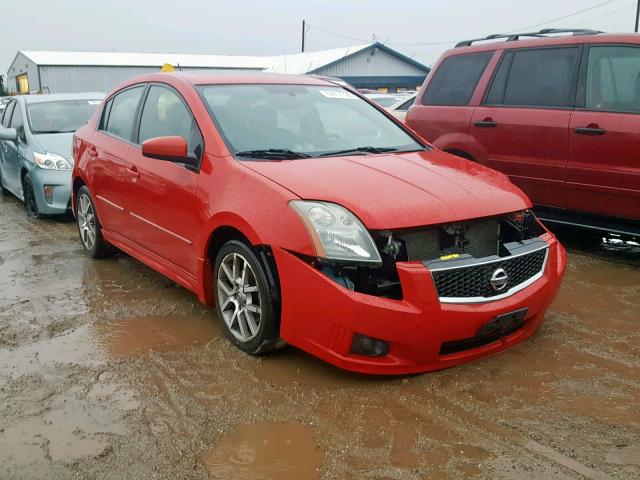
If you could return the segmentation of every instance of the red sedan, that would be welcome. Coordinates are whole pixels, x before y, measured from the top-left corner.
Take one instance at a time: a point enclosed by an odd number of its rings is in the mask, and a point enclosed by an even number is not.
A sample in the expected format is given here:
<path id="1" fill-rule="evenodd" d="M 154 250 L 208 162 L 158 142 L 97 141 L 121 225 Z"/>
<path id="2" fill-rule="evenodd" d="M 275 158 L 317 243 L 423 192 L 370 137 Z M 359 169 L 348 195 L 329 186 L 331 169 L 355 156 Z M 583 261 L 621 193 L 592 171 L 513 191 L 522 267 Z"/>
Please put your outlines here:
<path id="1" fill-rule="evenodd" d="M 104 256 L 115 246 L 197 294 L 201 301 L 216 308 L 225 333 L 235 345 L 251 355 L 266 352 L 288 343 L 347 370 L 380 374 L 398 374 L 444 368 L 498 352 L 529 337 L 538 328 L 559 287 L 566 263 L 565 249 L 532 215 L 528 198 L 501 173 L 436 149 L 357 92 L 317 78 L 267 75 L 218 76 L 179 74 L 153 74 L 129 80 L 112 91 L 91 121 L 77 132 L 74 139 L 73 206 L 83 247 L 94 257 Z"/>

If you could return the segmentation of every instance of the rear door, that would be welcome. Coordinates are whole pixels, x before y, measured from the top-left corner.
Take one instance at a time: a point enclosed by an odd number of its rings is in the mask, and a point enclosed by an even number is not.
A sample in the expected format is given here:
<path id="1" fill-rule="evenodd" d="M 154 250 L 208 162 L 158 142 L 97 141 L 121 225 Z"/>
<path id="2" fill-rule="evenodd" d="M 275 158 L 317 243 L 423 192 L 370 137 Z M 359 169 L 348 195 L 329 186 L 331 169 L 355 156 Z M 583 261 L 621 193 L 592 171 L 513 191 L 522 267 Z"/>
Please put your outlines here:
<path id="1" fill-rule="evenodd" d="M 87 141 L 87 154 L 96 158 L 88 163 L 88 175 L 102 225 L 110 232 L 129 238 L 128 225 L 128 215 L 125 209 L 125 176 L 126 160 L 132 145 L 133 128 L 140 101 L 146 85 L 137 85 L 118 92 L 106 102 L 103 111 L 97 134 Z"/>
<path id="2" fill-rule="evenodd" d="M 569 193 L 568 208 L 575 210 L 640 220 L 640 45 L 591 45 L 586 48 L 578 94 L 578 107 L 572 114 L 570 125 L 570 156 L 567 174 L 567 188 Z"/>
<path id="3" fill-rule="evenodd" d="M 574 105 L 581 50 L 579 45 L 505 51 L 482 105 L 474 110 L 471 126 L 471 136 L 481 144 L 485 157 L 479 160 L 491 167 L 506 173 L 531 199 L 535 204 L 563 208 L 567 208 L 567 196 L 565 188 L 567 163 L 569 154 L 568 135 L 569 122 Z"/>
<path id="4" fill-rule="evenodd" d="M 196 253 L 194 248 L 195 202 L 198 178 L 198 173 L 184 165 L 143 156 L 139 145 L 151 138 L 176 135 L 184 138 L 187 142 L 189 150 L 200 158 L 204 151 L 203 138 L 191 112 L 181 95 L 169 85 L 151 84 L 141 111 L 137 144 L 130 152 L 126 168 L 127 196 L 127 208 L 130 212 L 130 230 L 132 240 L 149 251 L 159 256 L 192 275 L 196 274 Z"/>

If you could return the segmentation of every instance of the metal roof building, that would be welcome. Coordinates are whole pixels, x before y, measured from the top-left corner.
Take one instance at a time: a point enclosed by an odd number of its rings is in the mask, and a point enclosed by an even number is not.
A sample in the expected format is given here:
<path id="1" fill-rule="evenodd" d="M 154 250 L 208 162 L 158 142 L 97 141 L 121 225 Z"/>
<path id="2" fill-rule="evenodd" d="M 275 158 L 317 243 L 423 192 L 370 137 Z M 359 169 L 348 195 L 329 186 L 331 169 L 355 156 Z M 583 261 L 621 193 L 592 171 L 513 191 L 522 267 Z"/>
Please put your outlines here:
<path id="1" fill-rule="evenodd" d="M 108 91 L 118 83 L 134 76 L 158 71 L 165 63 L 181 70 L 212 73 L 260 71 L 291 74 L 310 74 L 340 77 L 356 87 L 393 91 L 405 89 L 416 89 L 423 81 L 429 71 L 428 67 L 380 43 L 376 42 L 364 45 L 278 56 L 251 56 L 147 53 L 41 51 L 19 51 L 8 69 L 6 86 L 9 90 L 21 93 L 37 92 L 52 93 L 91 91 Z"/>

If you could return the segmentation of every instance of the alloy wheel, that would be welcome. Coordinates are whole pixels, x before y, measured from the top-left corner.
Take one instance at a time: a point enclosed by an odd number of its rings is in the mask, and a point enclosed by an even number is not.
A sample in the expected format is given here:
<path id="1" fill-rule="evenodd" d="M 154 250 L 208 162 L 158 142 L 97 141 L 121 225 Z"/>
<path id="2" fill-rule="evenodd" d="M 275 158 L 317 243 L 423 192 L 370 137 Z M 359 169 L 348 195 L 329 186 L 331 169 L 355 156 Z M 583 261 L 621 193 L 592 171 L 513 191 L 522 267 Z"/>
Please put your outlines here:
<path id="1" fill-rule="evenodd" d="M 90 251 L 93 249 L 96 239 L 96 226 L 95 215 L 92 204 L 87 194 L 81 193 L 78 198 L 78 206 L 77 217 L 78 225 L 82 242 L 85 248 Z"/>
<path id="2" fill-rule="evenodd" d="M 250 341 L 258 335 L 262 318 L 262 313 L 260 293 L 255 273 L 247 260 L 240 253 L 232 252 L 225 256 L 221 262 L 217 274 L 217 291 L 219 304 L 223 319 L 229 330 L 238 341 L 245 343 Z"/>

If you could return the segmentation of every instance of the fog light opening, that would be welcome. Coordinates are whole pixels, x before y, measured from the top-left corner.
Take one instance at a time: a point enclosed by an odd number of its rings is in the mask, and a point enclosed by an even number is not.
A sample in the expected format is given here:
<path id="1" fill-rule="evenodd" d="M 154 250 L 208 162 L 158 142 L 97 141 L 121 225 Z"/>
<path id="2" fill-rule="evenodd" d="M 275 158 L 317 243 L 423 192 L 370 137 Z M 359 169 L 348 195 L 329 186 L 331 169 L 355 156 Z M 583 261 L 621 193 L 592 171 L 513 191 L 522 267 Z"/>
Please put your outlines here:
<path id="1" fill-rule="evenodd" d="M 53 198 L 53 193 L 54 187 L 49 185 L 45 185 L 44 188 L 44 193 L 45 199 L 48 204 L 52 204 Z"/>
<path id="2" fill-rule="evenodd" d="M 373 357 L 379 357 L 387 355 L 389 351 L 389 343 L 385 341 L 373 338 L 362 334 L 356 333 L 353 338 L 351 349 L 351 353 L 361 355 Z"/>

